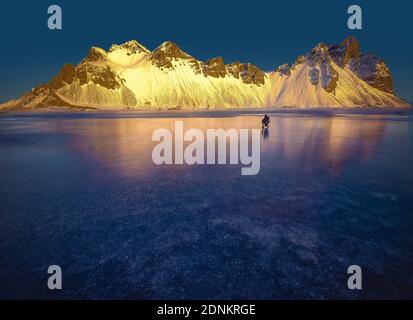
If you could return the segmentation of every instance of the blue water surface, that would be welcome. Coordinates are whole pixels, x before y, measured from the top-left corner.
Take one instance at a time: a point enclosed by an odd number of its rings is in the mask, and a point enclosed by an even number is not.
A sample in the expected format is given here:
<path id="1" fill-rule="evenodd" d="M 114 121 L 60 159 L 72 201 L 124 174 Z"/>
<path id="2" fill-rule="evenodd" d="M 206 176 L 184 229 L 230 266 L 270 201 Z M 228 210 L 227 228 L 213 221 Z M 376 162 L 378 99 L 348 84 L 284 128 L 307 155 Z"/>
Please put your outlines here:
<path id="1" fill-rule="evenodd" d="M 202 114 L 185 116 L 179 113 L 159 117 L 132 113 L 124 114 L 48 114 L 0 115 L 0 298 L 137 299 L 379 299 L 413 298 L 413 135 L 411 114 L 272 113 L 269 133 L 261 137 L 261 169 L 257 176 L 242 176 L 240 165 L 156 166 L 152 161 L 152 133 L 158 128 L 172 129 L 176 120 L 184 121 L 184 128 L 199 128 L 204 131 L 209 128 L 259 128 L 262 115 L 240 114 L 209 116 Z M 61 266 L 63 273 L 63 291 L 50 291 L 47 287 L 47 267 L 55 264 Z M 363 291 L 350 291 L 347 286 L 347 267 L 358 264 L 363 270 Z"/>

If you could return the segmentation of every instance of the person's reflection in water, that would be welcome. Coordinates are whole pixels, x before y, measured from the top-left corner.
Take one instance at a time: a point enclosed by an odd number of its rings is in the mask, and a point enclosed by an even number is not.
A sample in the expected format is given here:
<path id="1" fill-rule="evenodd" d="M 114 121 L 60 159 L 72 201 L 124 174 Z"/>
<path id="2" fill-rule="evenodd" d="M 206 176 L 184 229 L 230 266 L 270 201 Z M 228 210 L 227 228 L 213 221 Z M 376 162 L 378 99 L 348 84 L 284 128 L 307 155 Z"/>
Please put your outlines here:
<path id="1" fill-rule="evenodd" d="M 265 140 L 266 139 L 269 137 L 269 129 L 268 127 L 264 127 L 262 130 L 262 134 Z"/>

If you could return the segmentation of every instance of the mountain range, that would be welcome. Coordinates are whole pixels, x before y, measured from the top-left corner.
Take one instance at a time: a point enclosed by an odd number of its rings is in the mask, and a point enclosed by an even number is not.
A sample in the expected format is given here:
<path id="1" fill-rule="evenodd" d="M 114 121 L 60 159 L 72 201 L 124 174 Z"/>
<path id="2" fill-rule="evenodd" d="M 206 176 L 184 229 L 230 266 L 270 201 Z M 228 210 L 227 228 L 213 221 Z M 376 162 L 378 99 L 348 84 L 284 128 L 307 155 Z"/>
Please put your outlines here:
<path id="1" fill-rule="evenodd" d="M 58 73 L 46 84 L 40 84 L 20 97 L 0 105 L 1 110 L 23 111 L 44 108 L 134 109 L 139 110 L 253 108 L 292 107 L 302 108 L 339 107 L 405 107 L 409 105 L 394 94 L 393 80 L 388 68 L 383 60 L 372 54 L 364 54 L 360 52 L 358 40 L 350 36 L 338 45 L 318 44 L 306 54 L 298 56 L 292 65 L 284 64 L 269 72 L 264 72 L 251 63 L 242 63 L 238 61 L 226 64 L 220 56 L 202 62 L 180 49 L 175 43 L 168 41 L 163 43 L 152 52 L 134 40 L 113 46 L 107 51 L 93 46 L 82 61 L 77 65 L 65 64 Z"/>

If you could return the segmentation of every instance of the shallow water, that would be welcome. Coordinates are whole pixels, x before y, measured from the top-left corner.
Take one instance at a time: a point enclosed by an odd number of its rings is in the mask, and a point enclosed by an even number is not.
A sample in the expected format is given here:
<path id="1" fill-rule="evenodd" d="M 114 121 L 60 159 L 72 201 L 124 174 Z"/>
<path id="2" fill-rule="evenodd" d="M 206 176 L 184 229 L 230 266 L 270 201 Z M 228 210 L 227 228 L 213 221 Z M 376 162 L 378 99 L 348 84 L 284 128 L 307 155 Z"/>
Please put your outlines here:
<path id="1" fill-rule="evenodd" d="M 208 117 L 203 115 L 150 117 L 145 115 L 87 114 L 1 115 L 0 120 L 0 298 L 70 298 L 213 299 L 374 298 L 413 298 L 413 136 L 411 115 L 315 114 L 273 114 L 269 134 L 261 139 L 261 170 L 258 176 L 241 176 L 238 165 L 194 166 L 183 165 L 157 166 L 152 163 L 151 153 L 155 143 L 151 141 L 152 132 L 159 127 L 172 128 L 175 120 L 183 120 L 185 128 L 257 128 L 263 115 L 235 115 Z M 47 290 L 47 267 L 54 264 L 61 265 L 63 272 L 63 291 Z M 356 264 L 363 268 L 363 291 L 350 291 L 347 287 L 347 267 Z"/>

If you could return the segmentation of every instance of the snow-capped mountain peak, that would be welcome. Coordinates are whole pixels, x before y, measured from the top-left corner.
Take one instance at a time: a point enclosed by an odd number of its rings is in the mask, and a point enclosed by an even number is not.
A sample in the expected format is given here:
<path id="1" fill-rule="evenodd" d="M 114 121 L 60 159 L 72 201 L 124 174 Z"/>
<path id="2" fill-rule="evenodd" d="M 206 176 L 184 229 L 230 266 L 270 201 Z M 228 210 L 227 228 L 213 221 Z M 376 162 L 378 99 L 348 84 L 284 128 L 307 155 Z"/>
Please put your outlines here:
<path id="1" fill-rule="evenodd" d="M 128 55 L 130 55 L 138 53 L 150 53 L 150 50 L 149 50 L 135 40 L 130 40 L 120 45 L 114 44 L 110 47 L 109 52 L 113 52 L 121 50 L 121 51 L 125 50 Z"/>

